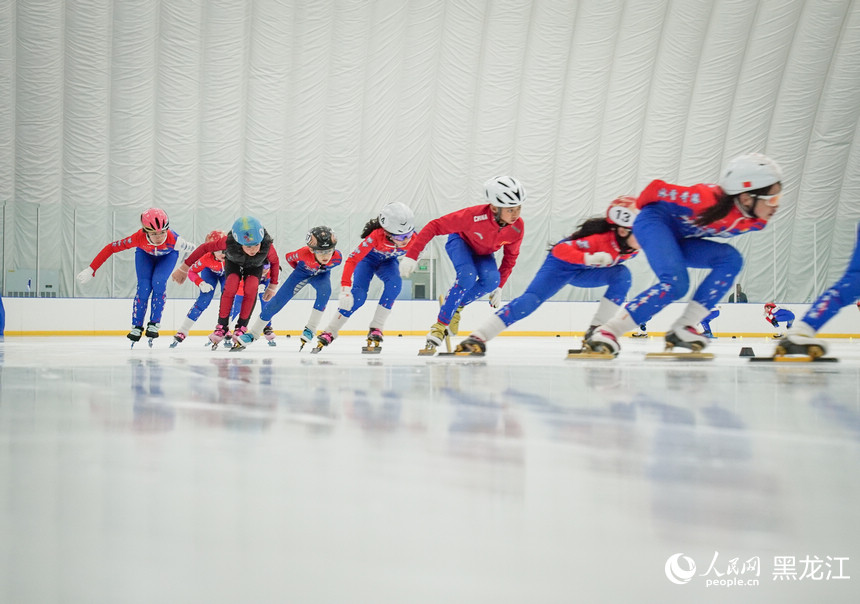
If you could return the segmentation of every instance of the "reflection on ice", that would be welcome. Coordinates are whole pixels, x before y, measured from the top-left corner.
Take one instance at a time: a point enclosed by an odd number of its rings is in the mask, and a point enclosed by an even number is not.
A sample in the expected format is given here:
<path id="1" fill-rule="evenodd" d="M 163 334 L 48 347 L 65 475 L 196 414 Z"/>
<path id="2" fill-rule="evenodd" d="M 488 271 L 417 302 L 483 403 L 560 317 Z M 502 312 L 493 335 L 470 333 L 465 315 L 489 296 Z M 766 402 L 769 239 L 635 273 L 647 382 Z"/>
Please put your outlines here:
<path id="1" fill-rule="evenodd" d="M 45 591 L 32 588 L 34 576 L 65 601 L 158 601 L 176 584 L 176 601 L 439 601 L 448 593 L 462 594 L 462 601 L 552 601 L 568 599 L 575 583 L 576 599 L 614 601 L 725 601 L 725 593 L 677 591 L 661 571 L 668 556 L 680 551 L 701 561 L 730 550 L 746 558 L 787 552 L 845 556 L 860 562 L 856 476 L 860 467 L 860 360 L 846 343 L 843 362 L 826 366 L 751 366 L 725 344 L 724 361 L 707 364 L 645 362 L 639 357 L 613 362 L 575 362 L 525 340 L 501 338 L 483 359 L 418 358 L 416 341 L 398 340 L 370 360 L 347 345 L 315 355 L 266 346 L 240 353 L 192 349 L 125 350 L 110 339 L 7 339 L 0 349 L 0 556 L 11 561 L 0 573 L 0 590 L 11 601 L 44 601 Z M 821 584 L 810 598 L 838 602 L 854 585 Z M 759 596 L 792 600 L 791 586 L 761 582 Z M 96 573 L 115 577 L 107 583 L 74 580 Z"/>

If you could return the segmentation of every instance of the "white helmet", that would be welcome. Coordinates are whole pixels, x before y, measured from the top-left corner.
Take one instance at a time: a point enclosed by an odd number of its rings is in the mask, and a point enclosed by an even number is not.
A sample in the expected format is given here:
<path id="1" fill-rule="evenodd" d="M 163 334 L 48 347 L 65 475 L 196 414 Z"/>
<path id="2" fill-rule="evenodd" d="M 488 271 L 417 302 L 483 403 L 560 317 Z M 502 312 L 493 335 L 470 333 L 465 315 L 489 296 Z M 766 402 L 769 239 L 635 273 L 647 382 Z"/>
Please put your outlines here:
<path id="1" fill-rule="evenodd" d="M 521 205 L 525 199 L 525 190 L 518 180 L 512 177 L 503 175 L 491 178 L 484 183 L 486 201 L 493 206 L 502 208 L 507 207 L 516 207 Z"/>
<path id="2" fill-rule="evenodd" d="M 398 202 L 392 202 L 383 207 L 378 217 L 379 225 L 389 233 L 395 235 L 403 235 L 414 231 L 414 213 L 409 207 L 402 203 Z"/>
<path id="3" fill-rule="evenodd" d="M 725 193 L 729 195 L 736 195 L 748 191 L 752 191 L 768 187 L 782 180 L 782 171 L 779 165 L 769 157 L 759 153 L 752 153 L 739 156 L 730 161 L 721 178 L 719 184 Z"/>

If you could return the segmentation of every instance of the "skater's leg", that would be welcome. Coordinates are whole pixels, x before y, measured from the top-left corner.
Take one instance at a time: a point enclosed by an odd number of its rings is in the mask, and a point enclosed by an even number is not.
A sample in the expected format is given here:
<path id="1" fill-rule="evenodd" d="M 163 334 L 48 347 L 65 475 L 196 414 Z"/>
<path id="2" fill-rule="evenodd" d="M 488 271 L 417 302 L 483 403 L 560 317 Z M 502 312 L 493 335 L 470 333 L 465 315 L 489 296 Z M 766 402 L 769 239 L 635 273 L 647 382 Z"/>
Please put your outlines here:
<path id="1" fill-rule="evenodd" d="M 389 259 L 381 262 L 376 271 L 376 274 L 383 283 L 383 290 L 380 297 L 379 306 L 384 308 L 390 310 L 401 291 L 402 287 L 402 280 L 399 273 L 398 262 L 396 259 Z"/>
<path id="2" fill-rule="evenodd" d="M 451 234 L 446 243 L 446 250 L 454 266 L 456 273 L 455 281 L 446 296 L 437 318 L 438 322 L 446 326 L 450 324 L 451 319 L 457 308 L 463 305 L 462 300 L 466 292 L 474 287 L 478 279 L 478 271 L 475 261 L 476 256 L 471 248 L 459 235 Z"/>
<path id="3" fill-rule="evenodd" d="M 135 266 L 137 281 L 137 285 L 136 292 L 133 304 L 132 326 L 143 326 L 150 296 L 152 292 L 152 278 L 157 258 L 146 253 L 142 249 L 138 248 L 135 253 Z"/>
<path id="4" fill-rule="evenodd" d="M 351 287 L 351 291 L 353 298 L 353 306 L 350 310 L 338 309 L 344 316 L 349 317 L 361 307 L 366 302 L 370 282 L 377 268 L 377 263 L 370 261 L 366 258 L 358 263 L 353 273 L 353 278 Z"/>
<path id="5" fill-rule="evenodd" d="M 178 257 L 178 252 L 174 250 L 168 254 L 156 258 L 153 269 L 151 280 L 152 293 L 151 298 L 150 322 L 157 324 L 161 321 L 166 299 L 166 291 L 167 283 L 174 268 Z"/>
<path id="6" fill-rule="evenodd" d="M 845 306 L 854 303 L 860 296 L 860 240 L 858 240 L 848 267 L 846 271 L 840 279 L 823 293 L 812 305 L 804 316 L 802 321 L 816 332 Z M 860 224 L 858 230 L 857 236 L 860 237 Z"/>
<path id="7" fill-rule="evenodd" d="M 261 310 L 260 317 L 268 322 L 308 283 L 308 279 L 306 275 L 298 271 L 293 271 L 285 281 L 281 284 L 273 297 L 266 303 L 261 306 Z"/>
<path id="8" fill-rule="evenodd" d="M 243 283 L 244 290 L 243 293 L 243 301 L 240 310 L 239 316 L 236 322 L 236 328 L 245 328 L 247 325 L 256 303 L 259 284 L 259 276 L 258 271 L 252 271 L 244 274 Z M 262 268 L 260 266 L 260 273 Z"/>
<path id="9" fill-rule="evenodd" d="M 500 284 L 500 274 L 493 255 L 476 255 L 474 259 L 477 272 L 477 279 L 474 285 L 469 290 L 465 292 L 460 302 L 460 306 L 466 306 L 485 295 L 494 291 Z"/>

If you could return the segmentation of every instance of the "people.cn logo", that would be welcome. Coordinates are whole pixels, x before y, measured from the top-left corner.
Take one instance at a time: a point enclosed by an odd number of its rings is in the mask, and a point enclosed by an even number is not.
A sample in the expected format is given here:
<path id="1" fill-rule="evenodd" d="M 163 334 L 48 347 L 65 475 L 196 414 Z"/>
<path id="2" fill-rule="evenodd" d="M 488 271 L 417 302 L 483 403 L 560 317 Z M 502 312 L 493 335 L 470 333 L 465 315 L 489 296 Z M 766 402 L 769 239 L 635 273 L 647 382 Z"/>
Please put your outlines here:
<path id="1" fill-rule="evenodd" d="M 686 584 L 695 576 L 696 566 L 693 559 L 681 553 L 676 553 L 668 558 L 665 565 L 665 573 L 668 579 L 675 584 L 682 585 Z"/>

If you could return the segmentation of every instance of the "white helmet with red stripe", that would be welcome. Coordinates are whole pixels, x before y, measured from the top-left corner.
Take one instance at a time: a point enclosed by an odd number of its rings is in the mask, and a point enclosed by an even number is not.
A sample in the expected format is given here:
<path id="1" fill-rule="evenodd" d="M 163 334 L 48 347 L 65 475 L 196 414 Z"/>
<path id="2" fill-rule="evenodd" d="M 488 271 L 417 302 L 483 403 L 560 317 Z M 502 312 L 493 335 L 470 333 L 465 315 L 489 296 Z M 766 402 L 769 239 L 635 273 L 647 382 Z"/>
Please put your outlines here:
<path id="1" fill-rule="evenodd" d="M 614 225 L 631 229 L 639 210 L 636 205 L 636 198 L 629 196 L 621 196 L 612 201 L 607 209 L 606 218 L 607 222 Z"/>
<path id="2" fill-rule="evenodd" d="M 782 181 L 782 170 L 776 162 L 767 156 L 760 153 L 750 153 L 735 158 L 729 162 L 720 180 L 719 185 L 727 195 L 737 195 L 744 192 L 763 189 Z"/>

